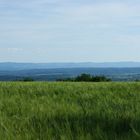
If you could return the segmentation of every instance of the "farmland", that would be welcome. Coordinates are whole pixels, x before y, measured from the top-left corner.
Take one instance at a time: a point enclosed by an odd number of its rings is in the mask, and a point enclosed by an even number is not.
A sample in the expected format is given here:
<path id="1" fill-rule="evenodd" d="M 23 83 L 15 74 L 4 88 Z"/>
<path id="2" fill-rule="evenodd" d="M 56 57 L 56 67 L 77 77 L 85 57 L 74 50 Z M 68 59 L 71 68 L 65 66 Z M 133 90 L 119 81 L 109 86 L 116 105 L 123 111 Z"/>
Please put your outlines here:
<path id="1" fill-rule="evenodd" d="M 140 139 L 140 82 L 132 82 L 124 83 L 114 82 L 104 83 L 106 82 L 98 83 L 88 83 L 62 82 L 1 82 L 0 85 L 0 139 L 5 140 L 135 140 Z"/>

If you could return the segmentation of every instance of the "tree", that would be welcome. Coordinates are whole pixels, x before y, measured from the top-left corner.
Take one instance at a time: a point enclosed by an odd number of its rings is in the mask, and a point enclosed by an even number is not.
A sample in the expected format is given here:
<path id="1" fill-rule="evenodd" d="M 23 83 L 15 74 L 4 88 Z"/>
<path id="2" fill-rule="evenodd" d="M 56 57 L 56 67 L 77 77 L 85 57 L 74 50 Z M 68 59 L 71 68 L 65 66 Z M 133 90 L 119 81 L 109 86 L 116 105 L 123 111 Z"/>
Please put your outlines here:
<path id="1" fill-rule="evenodd" d="M 34 79 L 30 77 L 26 77 L 20 80 L 21 81 L 26 82 L 30 82 L 34 81 Z"/>
<path id="2" fill-rule="evenodd" d="M 83 74 L 80 75 L 74 78 L 60 79 L 57 81 L 64 81 L 77 82 L 108 82 L 112 80 L 108 78 L 107 78 L 104 76 L 91 76 L 93 75 L 83 73 Z"/>
<path id="3" fill-rule="evenodd" d="M 92 81 L 92 76 L 89 74 L 81 74 L 81 75 L 76 77 L 75 80 L 76 81 L 88 81 L 86 82 L 91 81 Z"/>

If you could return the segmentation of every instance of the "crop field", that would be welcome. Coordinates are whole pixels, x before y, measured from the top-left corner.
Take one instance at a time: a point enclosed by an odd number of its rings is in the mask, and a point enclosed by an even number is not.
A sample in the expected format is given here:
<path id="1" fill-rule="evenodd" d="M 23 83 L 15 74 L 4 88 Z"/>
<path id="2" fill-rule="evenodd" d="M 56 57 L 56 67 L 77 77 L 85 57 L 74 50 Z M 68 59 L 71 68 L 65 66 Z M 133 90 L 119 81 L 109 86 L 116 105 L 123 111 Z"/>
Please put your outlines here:
<path id="1" fill-rule="evenodd" d="M 90 83 L 50 82 L 9 82 L 1 82 L 0 85 L 0 140 L 139 140 L 140 138 L 140 82 L 120 83 L 115 83 L 111 82 L 107 83 Z"/>

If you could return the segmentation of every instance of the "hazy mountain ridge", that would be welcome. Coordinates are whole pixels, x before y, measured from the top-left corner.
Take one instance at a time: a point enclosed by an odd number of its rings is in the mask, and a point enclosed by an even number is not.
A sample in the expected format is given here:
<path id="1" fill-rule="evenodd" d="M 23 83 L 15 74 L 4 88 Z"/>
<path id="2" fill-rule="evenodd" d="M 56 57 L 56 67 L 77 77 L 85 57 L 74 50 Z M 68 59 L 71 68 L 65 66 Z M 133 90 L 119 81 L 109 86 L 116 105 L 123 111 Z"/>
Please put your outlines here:
<path id="1" fill-rule="evenodd" d="M 78 63 L 14 63 L 8 62 L 6 63 L 0 63 L 0 71 L 20 70 L 38 69 L 47 69 L 64 68 L 129 68 L 129 67 L 131 68 L 140 67 L 140 62 L 112 62 L 96 63 L 92 62 Z"/>
<path id="2" fill-rule="evenodd" d="M 114 81 L 133 81 L 137 79 L 140 80 L 140 68 L 57 68 L 53 69 L 34 69 L 26 70 L 4 71 L 0 71 L 0 81 L 12 81 L 14 80 L 21 79 L 24 77 L 31 77 L 36 80 L 39 81 L 54 81 L 58 79 L 65 78 L 74 77 L 83 73 L 85 73 L 93 75 L 104 75 L 109 78 L 110 78 Z"/>
<path id="3" fill-rule="evenodd" d="M 92 63 L 88 62 L 86 63 L 0 63 L 0 81 L 11 81 L 19 79 L 21 79 L 24 77 L 31 77 L 36 80 L 41 81 L 53 81 L 58 79 L 63 78 L 73 77 L 79 75 L 83 73 L 87 73 L 93 75 L 104 75 L 109 78 L 110 78 L 115 81 L 133 81 L 137 79 L 140 80 L 140 62 L 118 62 L 98 63 Z"/>

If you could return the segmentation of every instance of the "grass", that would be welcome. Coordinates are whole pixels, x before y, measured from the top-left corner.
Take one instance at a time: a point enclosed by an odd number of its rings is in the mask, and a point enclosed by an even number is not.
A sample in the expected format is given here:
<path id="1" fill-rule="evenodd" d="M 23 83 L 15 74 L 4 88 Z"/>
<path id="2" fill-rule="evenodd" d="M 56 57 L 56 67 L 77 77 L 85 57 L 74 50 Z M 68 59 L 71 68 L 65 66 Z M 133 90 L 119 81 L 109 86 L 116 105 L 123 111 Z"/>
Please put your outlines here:
<path id="1" fill-rule="evenodd" d="M 0 140 L 139 140 L 140 138 L 140 83 L 74 83 L 66 83 L 62 82 L 60 83 L 32 82 L 28 83 L 16 82 L 1 82 L 0 85 Z"/>

